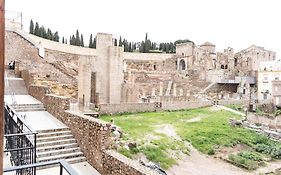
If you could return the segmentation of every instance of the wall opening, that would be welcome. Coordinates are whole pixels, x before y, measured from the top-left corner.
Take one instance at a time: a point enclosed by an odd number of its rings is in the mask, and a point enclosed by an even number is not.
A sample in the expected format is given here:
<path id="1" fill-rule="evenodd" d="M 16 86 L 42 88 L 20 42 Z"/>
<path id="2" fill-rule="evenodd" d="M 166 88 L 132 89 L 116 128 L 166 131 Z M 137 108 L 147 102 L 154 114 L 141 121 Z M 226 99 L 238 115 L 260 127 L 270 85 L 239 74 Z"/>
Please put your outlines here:
<path id="1" fill-rule="evenodd" d="M 224 69 L 224 65 L 221 65 L 221 69 Z"/>
<path id="2" fill-rule="evenodd" d="M 179 64 L 180 68 L 180 70 L 185 70 L 186 69 L 186 65 L 184 60 L 181 60 Z"/>

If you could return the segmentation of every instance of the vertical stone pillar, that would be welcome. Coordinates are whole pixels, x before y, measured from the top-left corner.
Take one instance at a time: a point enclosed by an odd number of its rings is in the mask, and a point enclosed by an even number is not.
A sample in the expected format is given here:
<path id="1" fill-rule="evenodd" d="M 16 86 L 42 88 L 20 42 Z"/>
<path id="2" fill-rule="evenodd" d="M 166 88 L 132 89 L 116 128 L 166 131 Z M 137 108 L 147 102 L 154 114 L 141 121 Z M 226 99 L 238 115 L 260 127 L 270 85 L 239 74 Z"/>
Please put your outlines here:
<path id="1" fill-rule="evenodd" d="M 175 96 L 176 98 L 177 94 L 176 83 L 174 83 L 173 86 L 173 96 Z"/>
<path id="2" fill-rule="evenodd" d="M 160 82 L 159 85 L 159 96 L 163 96 L 163 82 Z"/>
<path id="3" fill-rule="evenodd" d="M 152 97 L 156 96 L 155 89 L 153 86 L 151 94 Z"/>

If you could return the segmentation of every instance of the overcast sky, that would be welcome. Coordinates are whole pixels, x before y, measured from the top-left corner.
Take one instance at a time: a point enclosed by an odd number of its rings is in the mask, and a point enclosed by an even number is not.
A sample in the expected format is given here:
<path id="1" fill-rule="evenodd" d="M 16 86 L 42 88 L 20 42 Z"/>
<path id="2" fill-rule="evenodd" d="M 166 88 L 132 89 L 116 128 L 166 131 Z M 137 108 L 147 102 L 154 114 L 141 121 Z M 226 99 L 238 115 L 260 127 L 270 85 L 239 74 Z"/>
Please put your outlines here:
<path id="1" fill-rule="evenodd" d="M 54 31 L 58 31 L 60 36 L 66 36 L 67 38 L 78 29 L 83 34 L 86 41 L 91 33 L 95 34 L 99 32 L 111 33 L 116 37 L 122 36 L 131 41 L 140 41 L 144 39 L 146 31 L 148 36 L 152 41 L 163 42 L 174 41 L 178 39 L 188 39 L 193 40 L 196 44 L 200 44 L 206 41 L 210 41 L 217 46 L 217 51 L 221 51 L 229 46 L 234 48 L 235 52 L 255 44 L 277 52 L 279 57 L 281 50 L 281 46 L 280 42 L 281 38 L 281 0 L 137 0 L 69 0 L 6 0 L 6 10 L 11 11 L 23 12 L 23 17 L 24 29 L 28 31 L 30 19 L 38 22 Z"/>

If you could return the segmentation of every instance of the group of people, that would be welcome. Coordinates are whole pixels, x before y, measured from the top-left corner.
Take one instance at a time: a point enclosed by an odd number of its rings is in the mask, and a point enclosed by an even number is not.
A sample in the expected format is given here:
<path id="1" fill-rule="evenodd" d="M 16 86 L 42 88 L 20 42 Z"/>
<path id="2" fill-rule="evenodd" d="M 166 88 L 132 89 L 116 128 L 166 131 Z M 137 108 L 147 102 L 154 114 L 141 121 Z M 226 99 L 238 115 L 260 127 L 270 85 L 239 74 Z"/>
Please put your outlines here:
<path id="1" fill-rule="evenodd" d="M 15 68 L 15 61 L 10 61 L 8 65 L 8 69 L 14 70 Z"/>

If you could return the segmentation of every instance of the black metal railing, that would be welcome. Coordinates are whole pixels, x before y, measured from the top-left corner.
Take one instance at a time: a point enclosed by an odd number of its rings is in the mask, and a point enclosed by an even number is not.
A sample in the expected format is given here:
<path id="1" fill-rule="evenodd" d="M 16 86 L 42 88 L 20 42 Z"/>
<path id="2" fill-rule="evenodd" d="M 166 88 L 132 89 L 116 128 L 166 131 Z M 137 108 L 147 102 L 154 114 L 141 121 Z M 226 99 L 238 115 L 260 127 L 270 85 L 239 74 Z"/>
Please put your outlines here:
<path id="1" fill-rule="evenodd" d="M 36 162 L 36 138 L 37 132 L 30 128 L 24 121 L 23 117 L 19 117 L 16 113 L 10 106 L 6 105 L 5 106 L 5 134 L 4 136 L 6 141 L 5 148 L 4 152 L 8 152 L 11 154 L 10 159 L 12 166 L 20 166 L 37 163 Z M 24 169 L 16 170 L 16 174 L 19 175 L 35 175 L 36 173 L 36 168 L 28 168 Z"/>
<path id="2" fill-rule="evenodd" d="M 39 163 L 36 163 L 27 165 L 23 165 L 15 167 L 7 168 L 4 169 L 4 174 L 5 175 L 5 173 L 12 172 L 16 171 L 16 172 L 29 170 L 31 169 L 35 169 L 41 167 L 53 165 L 59 165 L 59 169 L 53 169 L 51 173 L 55 174 L 54 175 L 59 173 L 59 175 L 65 175 L 63 174 L 74 175 L 78 175 L 78 173 L 64 160 L 57 160 L 53 161 Z"/>

